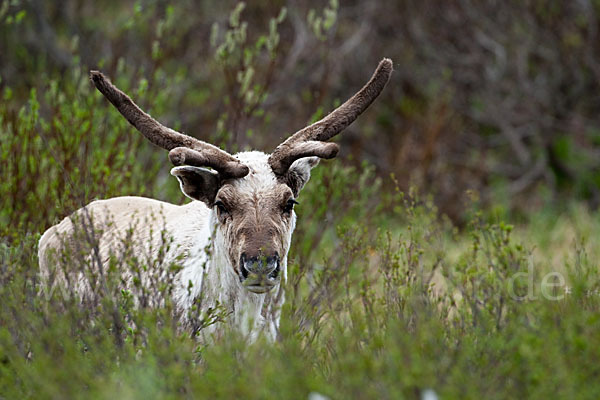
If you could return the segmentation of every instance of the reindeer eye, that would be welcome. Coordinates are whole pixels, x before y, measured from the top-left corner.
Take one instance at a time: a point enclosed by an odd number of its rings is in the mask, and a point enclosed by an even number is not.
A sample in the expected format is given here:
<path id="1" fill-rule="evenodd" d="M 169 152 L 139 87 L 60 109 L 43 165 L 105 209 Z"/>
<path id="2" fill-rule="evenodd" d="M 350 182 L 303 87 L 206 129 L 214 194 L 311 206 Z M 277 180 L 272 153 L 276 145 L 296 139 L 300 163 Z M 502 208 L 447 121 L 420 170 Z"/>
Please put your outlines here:
<path id="1" fill-rule="evenodd" d="M 217 211 L 218 215 L 220 218 L 225 218 L 228 214 L 229 216 L 229 211 L 223 202 L 219 201 L 216 201 L 215 203 L 215 207 L 217 207 Z"/>
<path id="2" fill-rule="evenodd" d="M 290 214 L 292 211 L 294 207 L 294 205 L 299 204 L 295 199 L 289 199 L 286 204 L 283 211 L 285 215 L 286 214 Z"/>

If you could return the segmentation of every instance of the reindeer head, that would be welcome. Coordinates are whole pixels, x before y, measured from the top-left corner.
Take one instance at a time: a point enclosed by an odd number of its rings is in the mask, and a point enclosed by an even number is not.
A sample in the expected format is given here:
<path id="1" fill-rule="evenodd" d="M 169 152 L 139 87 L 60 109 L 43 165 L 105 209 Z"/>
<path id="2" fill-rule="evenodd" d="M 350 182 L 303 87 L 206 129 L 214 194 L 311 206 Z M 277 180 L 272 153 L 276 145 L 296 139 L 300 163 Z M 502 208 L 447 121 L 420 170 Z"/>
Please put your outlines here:
<path id="1" fill-rule="evenodd" d="M 259 152 L 244 152 L 232 155 L 212 145 L 175 131 L 162 125 L 143 111 L 124 93 L 117 88 L 100 72 L 91 71 L 90 78 L 98 89 L 119 111 L 129 122 L 154 144 L 169 151 L 169 158 L 175 166 L 170 173 L 178 178 L 182 192 L 191 199 L 204 202 L 212 211 L 211 220 L 215 228 L 216 242 L 221 244 L 231 267 L 229 273 L 234 273 L 245 288 L 255 293 L 266 293 L 279 283 L 283 272 L 282 265 L 287 256 L 296 218 L 293 209 L 300 191 L 310 178 L 310 169 L 318 164 L 319 158 L 330 159 L 338 154 L 338 144 L 326 142 L 339 133 L 356 119 L 379 95 L 389 80 L 392 70 L 392 60 L 384 59 L 380 63 L 369 82 L 351 98 L 323 119 L 297 132 L 282 143 L 269 155 Z"/>

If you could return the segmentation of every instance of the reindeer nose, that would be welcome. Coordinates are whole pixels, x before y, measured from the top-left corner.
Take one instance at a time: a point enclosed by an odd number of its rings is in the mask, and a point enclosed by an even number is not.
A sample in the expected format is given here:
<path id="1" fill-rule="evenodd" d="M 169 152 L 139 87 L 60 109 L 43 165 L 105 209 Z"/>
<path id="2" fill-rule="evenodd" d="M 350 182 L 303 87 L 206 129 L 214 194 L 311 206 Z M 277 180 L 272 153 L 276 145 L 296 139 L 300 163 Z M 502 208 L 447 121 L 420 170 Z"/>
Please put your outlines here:
<path id="1" fill-rule="evenodd" d="M 240 268 L 243 279 L 247 279 L 249 275 L 258 275 L 273 280 L 277 278 L 280 270 L 280 259 L 278 254 L 276 253 L 270 256 L 259 255 L 254 257 L 249 257 L 246 253 L 242 253 L 240 260 Z"/>

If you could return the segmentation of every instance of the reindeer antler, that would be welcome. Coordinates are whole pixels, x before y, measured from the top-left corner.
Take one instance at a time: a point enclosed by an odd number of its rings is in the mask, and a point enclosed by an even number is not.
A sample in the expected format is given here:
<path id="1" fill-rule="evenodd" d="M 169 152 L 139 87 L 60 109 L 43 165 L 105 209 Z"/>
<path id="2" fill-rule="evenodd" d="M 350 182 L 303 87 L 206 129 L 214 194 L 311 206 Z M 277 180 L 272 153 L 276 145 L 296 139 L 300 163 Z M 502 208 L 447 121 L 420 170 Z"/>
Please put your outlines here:
<path id="1" fill-rule="evenodd" d="M 123 92 L 116 87 L 100 71 L 90 71 L 90 78 L 96 87 L 117 109 L 128 121 L 152 143 L 164 149 L 169 150 L 169 158 L 174 165 L 208 166 L 219 172 L 221 179 L 236 178 L 244 177 L 249 171 L 248 167 L 242 164 L 231 155 L 215 146 L 178 132 L 163 125 L 142 110 Z"/>
<path id="2" fill-rule="evenodd" d="M 363 88 L 347 101 L 324 118 L 297 132 L 278 146 L 269 157 L 269 163 L 273 171 L 278 175 L 284 175 L 296 159 L 313 156 L 326 159 L 335 158 L 340 147 L 334 143 L 327 143 L 326 141 L 338 134 L 355 120 L 379 95 L 387 83 L 393 70 L 393 62 L 385 57 L 379 64 L 371 79 Z"/>

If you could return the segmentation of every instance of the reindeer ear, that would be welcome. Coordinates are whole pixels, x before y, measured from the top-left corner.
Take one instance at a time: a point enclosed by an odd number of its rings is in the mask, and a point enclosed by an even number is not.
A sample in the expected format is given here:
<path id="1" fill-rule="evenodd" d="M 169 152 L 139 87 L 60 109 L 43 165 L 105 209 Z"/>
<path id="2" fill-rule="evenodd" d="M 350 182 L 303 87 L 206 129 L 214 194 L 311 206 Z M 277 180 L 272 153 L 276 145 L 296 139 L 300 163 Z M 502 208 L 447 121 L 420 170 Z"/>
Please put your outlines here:
<path id="1" fill-rule="evenodd" d="M 179 166 L 171 169 L 170 173 L 179 180 L 181 191 L 188 197 L 194 200 L 198 200 L 204 202 L 210 207 L 212 206 L 220 185 L 220 180 L 218 172 L 204 168 L 192 166 Z"/>
<path id="2" fill-rule="evenodd" d="M 310 178 L 311 169 L 319 163 L 319 157 L 306 157 L 297 160 L 292 164 L 283 177 L 287 185 L 291 188 L 295 198 Z"/>

